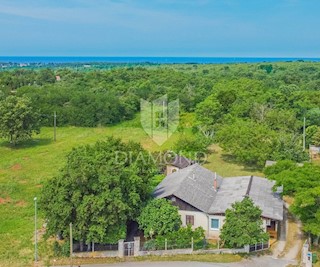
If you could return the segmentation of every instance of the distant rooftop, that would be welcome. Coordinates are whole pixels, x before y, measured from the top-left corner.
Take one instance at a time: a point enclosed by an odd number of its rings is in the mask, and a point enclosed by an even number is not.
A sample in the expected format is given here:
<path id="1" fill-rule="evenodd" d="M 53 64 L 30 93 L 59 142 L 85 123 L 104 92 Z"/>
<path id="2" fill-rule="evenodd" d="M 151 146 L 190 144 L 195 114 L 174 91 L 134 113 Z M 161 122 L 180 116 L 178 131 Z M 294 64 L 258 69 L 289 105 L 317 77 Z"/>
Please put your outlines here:
<path id="1" fill-rule="evenodd" d="M 195 161 L 189 159 L 181 155 L 175 155 L 175 156 L 171 163 L 169 164 L 176 167 L 177 167 L 181 169 L 185 168 L 195 163 Z"/>

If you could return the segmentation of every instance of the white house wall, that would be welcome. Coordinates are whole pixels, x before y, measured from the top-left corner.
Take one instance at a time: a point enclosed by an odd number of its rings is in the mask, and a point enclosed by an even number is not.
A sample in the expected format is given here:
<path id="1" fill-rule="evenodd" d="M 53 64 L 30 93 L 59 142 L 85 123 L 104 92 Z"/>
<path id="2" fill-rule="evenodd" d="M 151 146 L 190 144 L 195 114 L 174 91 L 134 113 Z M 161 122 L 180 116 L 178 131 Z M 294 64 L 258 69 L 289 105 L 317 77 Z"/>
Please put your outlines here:
<path id="1" fill-rule="evenodd" d="M 179 210 L 179 213 L 181 217 L 182 225 L 182 226 L 186 226 L 186 215 L 189 215 L 194 216 L 194 224 L 193 228 L 202 227 L 205 231 L 207 235 L 208 229 L 208 218 L 206 214 L 202 212 L 191 211 Z"/>
<path id="2" fill-rule="evenodd" d="M 208 215 L 202 212 L 179 210 L 179 213 L 181 217 L 182 225 L 182 226 L 186 226 L 186 217 L 187 215 L 194 216 L 194 224 L 193 228 L 202 227 L 205 231 L 206 237 L 209 238 L 214 239 L 218 239 L 223 225 L 224 224 L 225 216 L 213 215 Z M 211 219 L 218 219 L 219 221 L 219 229 L 212 229 L 211 226 Z M 263 221 L 263 222 L 262 226 L 264 230 L 265 232 L 267 227 L 266 224 L 266 219 L 261 220 Z"/>

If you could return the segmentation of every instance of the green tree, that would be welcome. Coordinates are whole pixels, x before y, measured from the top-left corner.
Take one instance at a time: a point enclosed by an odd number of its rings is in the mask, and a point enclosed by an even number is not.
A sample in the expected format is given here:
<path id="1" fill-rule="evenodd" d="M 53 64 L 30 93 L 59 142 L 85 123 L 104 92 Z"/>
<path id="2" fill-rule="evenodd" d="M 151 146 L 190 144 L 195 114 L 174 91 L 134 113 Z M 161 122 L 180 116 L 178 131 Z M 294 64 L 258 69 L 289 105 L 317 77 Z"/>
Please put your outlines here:
<path id="1" fill-rule="evenodd" d="M 174 150 L 178 153 L 176 154 L 181 154 L 188 158 L 195 160 L 200 160 L 204 158 L 206 158 L 206 154 L 208 153 L 208 147 L 212 142 L 212 138 L 205 136 L 201 133 L 197 133 L 197 134 L 190 136 L 189 136 L 182 134 L 174 145 Z"/>
<path id="2" fill-rule="evenodd" d="M 16 145 L 17 143 L 31 138 L 33 133 L 40 133 L 40 119 L 38 111 L 34 108 L 30 99 L 24 96 L 20 97 L 13 96 L 9 96 L 1 101 L 0 102 L 0 135 L 5 138 L 9 138 L 10 143 Z"/>
<path id="3" fill-rule="evenodd" d="M 147 152 L 138 143 L 122 143 L 119 139 L 109 138 L 104 142 L 98 142 L 92 146 L 82 146 L 74 149 L 67 157 L 67 164 L 56 177 L 48 181 L 43 187 L 41 197 L 41 206 L 47 220 L 47 235 L 61 234 L 63 238 L 69 236 L 68 225 L 73 222 L 74 238 L 82 243 L 99 242 L 113 243 L 126 236 L 126 225 L 129 220 L 135 220 L 140 213 L 141 207 L 148 199 L 151 179 L 155 172 L 155 167 Z"/>
<path id="4" fill-rule="evenodd" d="M 146 237 L 151 237 L 158 235 L 165 235 L 171 232 L 175 231 L 179 229 L 181 225 L 181 219 L 178 213 L 178 208 L 172 205 L 168 200 L 164 199 L 154 199 L 149 202 L 143 209 L 138 219 L 139 227 L 143 230 Z"/>
<path id="5" fill-rule="evenodd" d="M 254 205 L 253 201 L 249 197 L 245 197 L 241 202 L 236 202 L 232 204 L 232 208 L 226 210 L 226 214 L 225 222 L 222 228 L 221 232 L 220 237 L 223 241 L 226 247 L 237 248 L 242 247 L 245 245 L 249 245 L 254 244 L 268 240 L 268 234 L 263 231 L 262 225 L 262 221 L 261 216 L 262 212 L 260 208 Z"/>
<path id="6" fill-rule="evenodd" d="M 308 188 L 312 188 L 316 187 L 320 185 L 320 167 L 309 163 L 305 163 L 304 165 L 300 167 L 296 165 L 294 166 L 287 162 L 279 162 L 279 163 L 267 169 L 268 169 L 267 174 L 270 170 L 270 175 L 267 177 L 276 181 L 276 186 L 283 186 L 283 194 L 293 196 L 299 192 L 307 190 Z M 285 166 L 289 167 L 286 170 Z"/>
<path id="7" fill-rule="evenodd" d="M 318 108 L 313 108 L 307 111 L 306 115 L 307 125 L 313 125 L 320 126 L 320 108 L 316 107 Z"/>
<path id="8" fill-rule="evenodd" d="M 308 147 L 313 144 L 313 140 L 315 133 L 318 133 L 316 132 L 320 131 L 320 127 L 315 125 L 312 125 L 306 128 L 306 146 Z"/>
<path id="9" fill-rule="evenodd" d="M 283 161 L 279 161 L 275 164 L 271 166 L 266 167 L 263 171 L 265 175 L 269 176 L 278 174 L 282 172 L 282 171 L 295 169 L 297 167 L 295 163 L 293 161 L 289 160 L 281 160 Z"/>
<path id="10" fill-rule="evenodd" d="M 320 128 L 318 128 L 316 132 L 313 134 L 312 139 L 312 144 L 316 146 L 320 146 Z"/>
<path id="11" fill-rule="evenodd" d="M 320 236 L 320 180 L 319 182 L 319 186 L 302 190 L 295 195 L 294 203 L 291 208 L 291 211 L 298 216 L 303 223 L 303 227 L 304 231 L 311 234 L 313 238 L 315 244 L 318 245 L 319 240 Z"/>
<path id="12" fill-rule="evenodd" d="M 218 123 L 221 119 L 222 115 L 222 110 L 223 108 L 216 96 L 217 95 L 213 94 L 208 97 L 202 102 L 197 105 L 196 110 L 196 119 L 200 125 L 214 125 Z"/>
<path id="13" fill-rule="evenodd" d="M 246 121 L 237 119 L 229 124 L 223 125 L 219 130 L 216 135 L 216 139 L 222 147 L 224 149 L 228 152 L 231 152 L 235 157 L 237 161 L 242 162 L 247 164 L 251 164 L 260 166 L 264 165 L 266 160 L 269 159 L 271 154 L 273 150 L 273 146 L 275 134 L 274 132 L 269 130 L 267 126 L 250 121 Z"/>
<path id="14" fill-rule="evenodd" d="M 294 132 L 302 125 L 299 125 L 299 121 L 296 119 L 296 115 L 294 111 L 290 110 L 275 109 L 271 109 L 266 112 L 265 124 L 266 123 L 272 130 L 279 131 L 290 132 Z"/>

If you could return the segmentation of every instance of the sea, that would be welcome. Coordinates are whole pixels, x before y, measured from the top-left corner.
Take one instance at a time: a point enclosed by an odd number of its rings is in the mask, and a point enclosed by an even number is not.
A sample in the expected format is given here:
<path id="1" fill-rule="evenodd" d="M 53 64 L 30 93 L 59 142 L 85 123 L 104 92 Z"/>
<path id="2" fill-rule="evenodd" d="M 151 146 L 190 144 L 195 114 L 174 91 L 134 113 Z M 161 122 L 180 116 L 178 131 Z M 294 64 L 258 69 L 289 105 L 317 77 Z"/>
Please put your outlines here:
<path id="1" fill-rule="evenodd" d="M 309 61 L 310 62 L 320 62 L 320 58 L 297 58 L 255 57 L 75 57 L 77 56 L 69 57 L 44 57 L 35 56 L 37 57 L 29 56 L 0 56 L 0 63 L 28 64 L 47 64 L 80 63 L 140 63 L 163 64 L 211 64 L 234 63 L 260 63 L 265 62 L 269 63 L 276 62 Z"/>

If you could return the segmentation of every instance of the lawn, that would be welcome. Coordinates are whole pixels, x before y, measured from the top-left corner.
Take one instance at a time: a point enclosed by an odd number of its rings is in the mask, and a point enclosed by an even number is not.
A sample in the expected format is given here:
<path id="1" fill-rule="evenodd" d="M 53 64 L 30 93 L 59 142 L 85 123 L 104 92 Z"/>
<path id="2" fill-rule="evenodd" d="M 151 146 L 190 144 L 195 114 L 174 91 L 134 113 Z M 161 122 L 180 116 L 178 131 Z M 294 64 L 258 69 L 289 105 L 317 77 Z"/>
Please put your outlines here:
<path id="1" fill-rule="evenodd" d="M 53 128 L 42 128 L 40 135 L 34 137 L 34 140 L 14 148 L 4 141 L 0 141 L 0 219 L 0 239 L 2 243 L 0 247 L 0 266 L 28 266 L 32 265 L 33 255 L 34 206 L 33 198 L 38 195 L 43 182 L 55 175 L 64 164 L 66 154 L 75 146 L 86 144 L 92 144 L 98 140 L 102 140 L 111 135 L 121 138 L 125 141 L 132 140 L 142 143 L 143 147 L 150 151 L 168 149 L 172 148 L 179 136 L 177 132 L 161 147 L 154 143 L 140 127 L 136 120 L 115 126 L 109 127 L 90 128 L 68 127 L 58 128 L 57 133 L 57 141 L 53 142 Z M 208 161 L 205 166 L 225 176 L 240 175 L 250 175 L 252 171 L 227 159 L 218 146 L 213 146 L 214 152 L 208 157 Z M 39 224 L 43 220 L 39 219 Z"/>
<path id="2" fill-rule="evenodd" d="M 242 176 L 254 175 L 259 176 L 263 176 L 262 172 L 254 167 L 246 166 L 239 164 L 235 161 L 231 155 L 224 153 L 222 149 L 217 145 L 215 144 L 210 147 L 211 152 L 208 156 L 207 161 L 203 166 L 213 171 L 215 171 L 220 175 L 224 177 Z"/>

